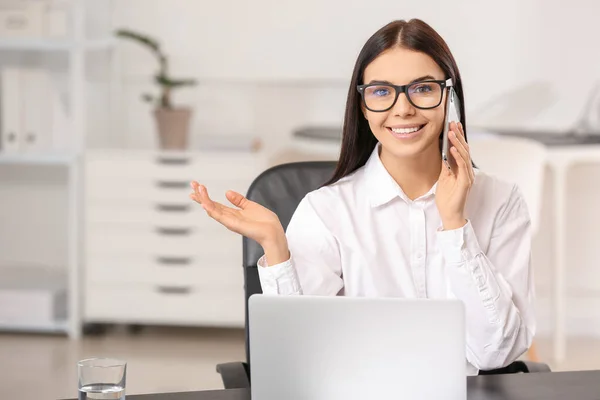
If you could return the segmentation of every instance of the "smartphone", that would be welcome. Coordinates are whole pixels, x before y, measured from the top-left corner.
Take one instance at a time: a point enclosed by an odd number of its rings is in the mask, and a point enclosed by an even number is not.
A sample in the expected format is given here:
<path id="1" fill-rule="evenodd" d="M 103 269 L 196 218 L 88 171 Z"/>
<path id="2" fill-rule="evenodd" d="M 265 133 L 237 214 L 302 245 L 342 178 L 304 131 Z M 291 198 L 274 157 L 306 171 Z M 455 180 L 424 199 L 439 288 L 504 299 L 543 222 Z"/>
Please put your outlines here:
<path id="1" fill-rule="evenodd" d="M 453 167 L 456 163 L 452 156 L 449 154 L 449 150 L 452 145 L 448 136 L 450 129 L 450 121 L 460 122 L 460 102 L 453 87 L 450 87 L 447 94 L 445 112 L 445 117 L 443 134 L 442 139 L 442 160 L 450 170 L 452 163 Z"/>

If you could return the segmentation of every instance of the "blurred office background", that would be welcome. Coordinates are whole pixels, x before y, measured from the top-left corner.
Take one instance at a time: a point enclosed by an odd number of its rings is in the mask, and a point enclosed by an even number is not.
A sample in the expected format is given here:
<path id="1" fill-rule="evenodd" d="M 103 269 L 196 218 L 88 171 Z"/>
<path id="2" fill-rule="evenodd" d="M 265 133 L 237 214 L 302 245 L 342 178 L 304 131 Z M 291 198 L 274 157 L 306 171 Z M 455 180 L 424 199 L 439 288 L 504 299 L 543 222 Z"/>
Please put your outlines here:
<path id="1" fill-rule="evenodd" d="M 532 136 L 548 150 L 539 179 L 526 181 L 524 191 L 541 194 L 531 210 L 538 222 L 533 249 L 538 314 L 537 357 L 556 370 L 600 368 L 600 215 L 596 206 L 600 201 L 600 54 L 597 50 L 599 3 L 593 0 L 480 2 L 473 0 L 442 1 L 275 0 L 0 0 L 0 387 L 14 399 L 72 397 L 76 389 L 76 360 L 92 356 L 115 356 L 129 361 L 128 393 L 194 390 L 220 387 L 215 364 L 244 359 L 244 309 L 241 239 L 208 219 L 188 198 L 190 179 L 205 183 L 214 197 L 222 201 L 227 188 L 245 192 L 255 176 L 272 165 L 295 160 L 335 159 L 349 81 L 357 54 L 370 35 L 390 20 L 418 17 L 432 25 L 446 39 L 459 65 L 464 82 L 469 136 L 474 140 L 492 137 Z M 150 49 L 113 33 L 122 28 L 159 42 L 169 64 L 167 78 L 194 80 L 171 91 L 173 106 L 188 109 L 178 116 L 154 114 L 154 106 L 141 98 L 146 93 L 158 96 L 161 88 L 154 80 L 159 64 Z M 183 146 L 166 150 L 158 129 L 173 135 L 180 127 L 188 139 Z M 502 153 L 503 163 L 529 168 L 527 154 L 516 150 Z"/>

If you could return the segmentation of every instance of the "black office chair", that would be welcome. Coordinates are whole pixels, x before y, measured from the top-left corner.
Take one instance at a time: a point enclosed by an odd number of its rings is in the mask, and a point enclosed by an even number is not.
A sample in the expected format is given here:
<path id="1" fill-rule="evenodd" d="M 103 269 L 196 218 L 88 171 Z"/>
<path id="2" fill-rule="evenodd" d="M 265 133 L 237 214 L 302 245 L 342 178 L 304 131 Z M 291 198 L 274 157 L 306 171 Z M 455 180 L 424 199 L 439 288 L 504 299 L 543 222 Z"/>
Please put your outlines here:
<path id="1" fill-rule="evenodd" d="M 287 228 L 292 216 L 301 200 L 307 193 L 320 187 L 333 176 L 336 162 L 330 161 L 319 161 L 315 162 L 299 162 L 280 165 L 268 169 L 255 179 L 248 191 L 246 197 L 266 207 L 276 213 L 285 229 Z M 225 389 L 250 388 L 250 357 L 248 321 L 248 300 L 251 295 L 262 293 L 257 267 L 257 263 L 263 252 L 261 246 L 253 240 L 243 237 L 243 266 L 245 286 L 246 338 L 246 362 L 234 362 L 217 365 L 217 371 L 221 376 Z M 549 372 L 550 368 L 546 364 L 517 361 L 504 368 L 490 371 L 481 371 L 481 374 L 515 373 L 522 372 Z"/>

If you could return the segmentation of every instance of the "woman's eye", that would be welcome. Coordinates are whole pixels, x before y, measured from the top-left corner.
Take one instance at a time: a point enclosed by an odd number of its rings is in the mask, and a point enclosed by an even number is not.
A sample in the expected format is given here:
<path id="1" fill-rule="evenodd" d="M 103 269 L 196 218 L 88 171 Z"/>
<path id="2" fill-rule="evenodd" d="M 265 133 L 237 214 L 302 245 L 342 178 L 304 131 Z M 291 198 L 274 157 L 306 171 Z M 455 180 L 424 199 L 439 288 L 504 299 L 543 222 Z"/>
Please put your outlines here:
<path id="1" fill-rule="evenodd" d="M 380 96 L 385 96 L 389 95 L 390 92 L 389 89 L 385 88 L 375 88 L 372 93 L 376 96 L 382 97 Z"/>
<path id="2" fill-rule="evenodd" d="M 434 90 L 433 89 L 431 86 L 432 85 L 418 85 L 413 89 L 415 93 L 428 93 Z"/>

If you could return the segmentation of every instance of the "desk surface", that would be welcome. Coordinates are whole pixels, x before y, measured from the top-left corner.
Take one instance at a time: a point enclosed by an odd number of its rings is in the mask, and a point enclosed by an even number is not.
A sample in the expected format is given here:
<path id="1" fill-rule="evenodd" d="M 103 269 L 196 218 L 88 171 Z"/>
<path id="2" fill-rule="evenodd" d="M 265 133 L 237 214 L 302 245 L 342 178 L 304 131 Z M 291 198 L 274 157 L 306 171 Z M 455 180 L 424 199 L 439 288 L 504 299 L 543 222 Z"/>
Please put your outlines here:
<path id="1" fill-rule="evenodd" d="M 468 400 L 531 400 L 535 399 L 552 400 L 600 400 L 600 370 L 596 371 L 564 372 L 498 375 L 467 377 L 468 388 Z M 127 400 L 250 400 L 250 391 L 245 389 L 238 389 L 234 390 L 223 390 L 143 395 L 128 395 Z"/>
<path id="2" fill-rule="evenodd" d="M 532 139 L 540 142 L 549 147 L 588 146 L 600 145 L 600 133 L 596 132 L 594 133 L 582 134 L 570 133 L 560 134 L 541 131 L 537 132 L 512 130 L 513 131 L 491 130 L 491 132 L 503 135 L 514 136 Z"/>

